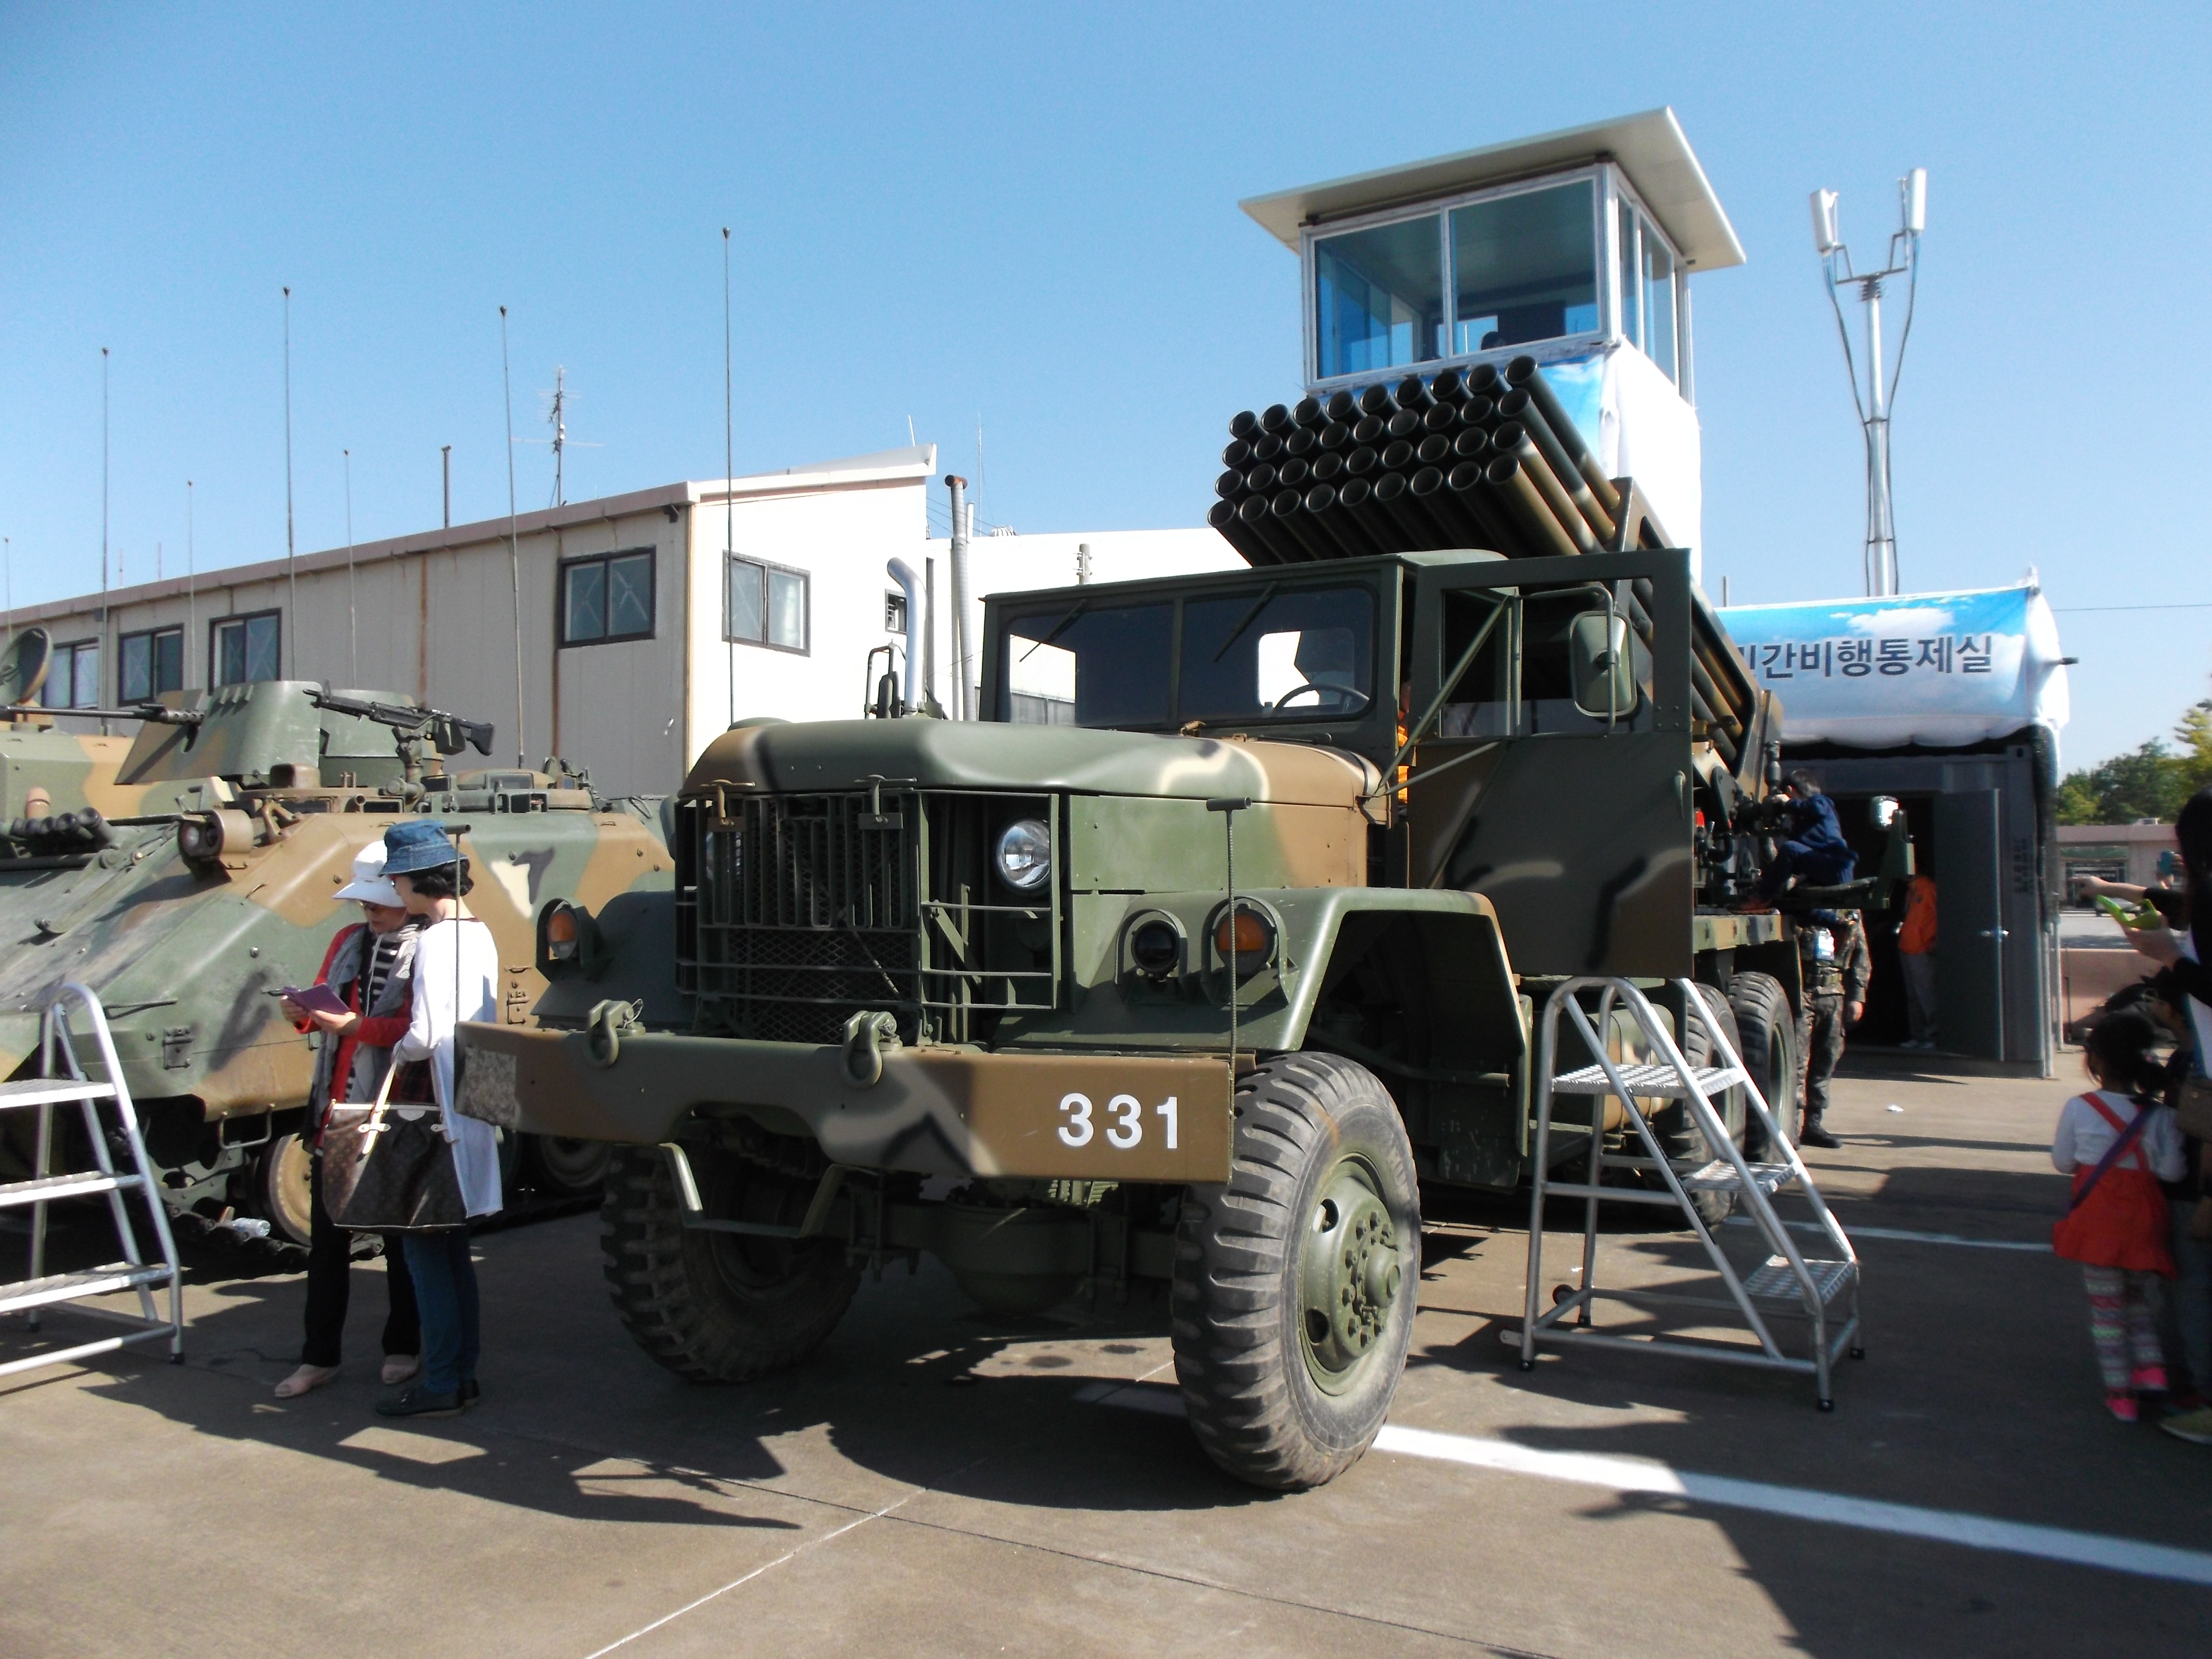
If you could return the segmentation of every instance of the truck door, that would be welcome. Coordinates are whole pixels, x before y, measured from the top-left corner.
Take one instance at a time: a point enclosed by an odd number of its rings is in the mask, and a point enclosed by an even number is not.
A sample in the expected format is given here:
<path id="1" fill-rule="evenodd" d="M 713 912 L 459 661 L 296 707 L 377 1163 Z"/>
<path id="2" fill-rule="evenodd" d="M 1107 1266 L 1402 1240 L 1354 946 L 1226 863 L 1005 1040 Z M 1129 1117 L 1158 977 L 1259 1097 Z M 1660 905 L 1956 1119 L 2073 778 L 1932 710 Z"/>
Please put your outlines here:
<path id="1" fill-rule="evenodd" d="M 1480 891 L 1495 905 L 1513 963 L 1521 973 L 1683 975 L 1691 973 L 1693 879 L 1688 702 L 1689 612 L 1686 555 L 1673 552 L 1514 562 L 1423 571 L 1417 601 L 1413 720 L 1437 709 L 1406 787 L 1409 884 Z"/>

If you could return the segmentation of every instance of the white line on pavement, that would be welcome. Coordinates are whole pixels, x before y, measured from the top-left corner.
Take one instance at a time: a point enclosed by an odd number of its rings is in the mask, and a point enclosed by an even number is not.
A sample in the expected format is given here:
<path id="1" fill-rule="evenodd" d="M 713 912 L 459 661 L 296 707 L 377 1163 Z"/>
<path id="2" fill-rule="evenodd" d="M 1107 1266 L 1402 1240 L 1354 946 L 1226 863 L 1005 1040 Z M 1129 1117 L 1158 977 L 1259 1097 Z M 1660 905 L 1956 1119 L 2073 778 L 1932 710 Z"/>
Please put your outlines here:
<path id="1" fill-rule="evenodd" d="M 1373 1444 L 1376 1451 L 1600 1487 L 1624 1493 L 1647 1493 L 2068 1563 L 2194 1584 L 2212 1585 L 2212 1554 L 2140 1540 L 1680 1470 L 1656 1462 L 1581 1453 L 1547 1451 L 1500 1440 L 1387 1425 Z M 1098 1382 L 1078 1390 L 1078 1401 L 1170 1415 L 1183 1415 L 1181 1396 L 1164 1389 Z"/>
<path id="2" fill-rule="evenodd" d="M 908 1492 L 891 1504 L 869 1514 L 861 1515 L 844 1525 L 806 1542 L 594 1651 L 587 1659 L 599 1659 L 794 1559 L 799 1553 L 829 1542 L 869 1522 L 887 1516 L 916 1494 Z"/>
<path id="3" fill-rule="evenodd" d="M 1944 1233 L 1848 1224 L 1844 1230 L 1850 1239 L 1868 1238 L 2008 1251 L 2049 1254 L 2051 1248 L 2048 1243 L 1990 1240 Z M 1790 1221 L 1784 1224 L 1793 1231 L 1818 1235 L 1826 1232 L 1817 1223 Z M 1733 1216 L 1724 1224 L 1733 1227 L 1749 1227 L 1757 1224 L 1748 1216 Z"/>

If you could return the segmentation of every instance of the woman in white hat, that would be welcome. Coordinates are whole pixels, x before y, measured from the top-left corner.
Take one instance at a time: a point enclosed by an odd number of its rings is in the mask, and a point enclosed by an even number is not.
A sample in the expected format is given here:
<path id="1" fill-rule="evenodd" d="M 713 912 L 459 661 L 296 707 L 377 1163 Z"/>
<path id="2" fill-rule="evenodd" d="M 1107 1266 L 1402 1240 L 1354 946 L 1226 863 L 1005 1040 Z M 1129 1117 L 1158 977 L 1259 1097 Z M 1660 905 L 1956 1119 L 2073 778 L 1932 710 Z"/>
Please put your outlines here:
<path id="1" fill-rule="evenodd" d="M 350 1233 L 333 1224 L 322 1198 L 320 1139 L 332 1103 L 372 1099 L 391 1060 L 391 1048 L 407 1033 L 415 951 L 422 922 L 410 915 L 398 890 L 383 872 L 386 850 L 380 838 L 364 848 L 354 859 L 351 881 L 333 896 L 361 904 L 365 921 L 342 928 L 333 939 L 317 982 L 336 989 L 351 1012 L 343 1015 L 302 1009 L 286 998 L 283 1009 L 301 1030 L 322 1030 L 305 1133 L 313 1151 L 311 1180 L 311 1229 L 302 1363 L 275 1390 L 279 1397 L 295 1398 L 337 1377 L 350 1282 Z M 420 1325 L 414 1286 L 397 1236 L 386 1236 L 384 1260 L 391 1306 L 383 1333 L 382 1382 L 392 1385 L 410 1380 L 419 1370 Z"/>

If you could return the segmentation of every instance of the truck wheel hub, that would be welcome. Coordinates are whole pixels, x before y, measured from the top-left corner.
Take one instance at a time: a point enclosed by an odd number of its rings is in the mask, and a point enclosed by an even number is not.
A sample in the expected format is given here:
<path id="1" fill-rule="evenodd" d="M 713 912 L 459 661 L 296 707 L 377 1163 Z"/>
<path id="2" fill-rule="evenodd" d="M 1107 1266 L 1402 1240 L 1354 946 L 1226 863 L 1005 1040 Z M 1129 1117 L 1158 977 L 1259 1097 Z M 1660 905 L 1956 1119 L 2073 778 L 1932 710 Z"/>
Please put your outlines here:
<path id="1" fill-rule="evenodd" d="M 1323 1389 L 1334 1393 L 1349 1386 L 1360 1363 L 1380 1341 L 1403 1279 L 1393 1220 L 1364 1165 L 1347 1158 L 1329 1173 L 1309 1214 L 1301 1251 L 1302 1329 L 1310 1370 Z"/>

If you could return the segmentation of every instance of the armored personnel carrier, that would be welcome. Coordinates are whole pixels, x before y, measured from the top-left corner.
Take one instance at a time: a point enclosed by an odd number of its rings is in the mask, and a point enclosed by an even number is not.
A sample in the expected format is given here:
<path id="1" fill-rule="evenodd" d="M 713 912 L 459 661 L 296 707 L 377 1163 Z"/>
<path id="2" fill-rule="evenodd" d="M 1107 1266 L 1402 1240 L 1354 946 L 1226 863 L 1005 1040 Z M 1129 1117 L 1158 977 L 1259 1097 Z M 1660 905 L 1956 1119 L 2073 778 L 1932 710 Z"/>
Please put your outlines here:
<path id="1" fill-rule="evenodd" d="M 49 638 L 45 629 L 34 627 L 15 631 L 0 648 L 0 835 L 14 834 L 18 856 L 29 850 L 21 842 L 73 836 L 76 823 L 44 825 L 38 820 L 92 811 L 111 817 L 136 811 L 143 790 L 118 783 L 118 775 L 131 745 L 131 736 L 56 730 L 54 711 L 33 702 L 46 683 L 51 660 Z"/>
<path id="2" fill-rule="evenodd" d="M 1360 1455 L 1382 1424 L 1403 1367 L 1416 1302 L 1423 1191 L 1512 1189 L 1530 1174 L 1533 1007 L 1577 975 L 1694 981 L 1785 1121 L 1794 1091 L 1797 954 L 1784 915 L 1745 911 L 1759 870 L 1759 806 L 1778 771 L 1779 707 L 1759 689 L 1631 482 L 1534 447 L 1456 383 L 1472 448 L 1511 445 L 1448 487 L 1433 477 L 1356 502 L 1256 494 L 1226 516 L 1253 570 L 994 596 L 986 605 L 981 721 L 745 722 L 712 744 L 691 769 L 674 810 L 674 890 L 540 909 L 538 965 L 549 982 L 534 1026 L 467 1027 L 469 1110 L 532 1131 L 621 1143 L 602 1211 L 606 1280 L 632 1336 L 682 1376 L 742 1380 L 800 1359 L 835 1327 L 865 1268 L 930 1251 L 987 1310 L 1038 1311 L 1083 1291 L 1164 1288 L 1182 1395 L 1200 1443 L 1230 1472 L 1271 1488 L 1325 1482 Z M 1702 1136 L 1674 1103 L 1602 1099 L 1552 1144 L 1564 1159 L 1644 1112 L 1680 1157 L 1703 1158 Z M 1239 421 L 1320 434 L 1319 404 Z M 1602 1036 L 1617 1056 L 1647 1059 L 1625 1019 Z M 1396 403 L 1440 408 L 1442 392 L 1413 380 Z M 1699 1065 L 1702 1030 L 1674 1006 L 1673 1024 Z"/>
<path id="3" fill-rule="evenodd" d="M 0 1076 L 36 1061 L 40 1012 L 62 982 L 84 983 L 102 999 L 172 1212 L 266 1218 L 277 1238 L 307 1240 L 308 1159 L 298 1135 L 314 1057 L 278 1007 L 282 988 L 312 983 L 335 930 L 358 914 L 331 901 L 355 854 L 401 813 L 436 813 L 461 834 L 477 884 L 470 902 L 501 941 L 507 1017 L 523 1023 L 544 982 L 532 967 L 532 915 L 555 896 L 604 910 L 632 891 L 668 887 L 671 868 L 659 802 L 596 799 L 584 777 L 561 771 L 447 770 L 447 759 L 490 747 L 492 729 L 377 691 L 336 694 L 313 683 L 279 681 L 168 694 L 149 708 L 112 713 L 143 721 L 114 771 L 129 812 L 9 824 L 0 848 Z M 582 1195 L 598 1184 L 606 1152 L 568 1139 L 517 1141 L 518 1176 L 544 1194 Z"/>

